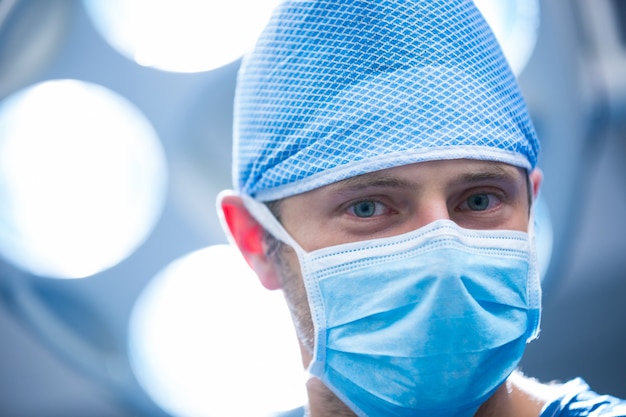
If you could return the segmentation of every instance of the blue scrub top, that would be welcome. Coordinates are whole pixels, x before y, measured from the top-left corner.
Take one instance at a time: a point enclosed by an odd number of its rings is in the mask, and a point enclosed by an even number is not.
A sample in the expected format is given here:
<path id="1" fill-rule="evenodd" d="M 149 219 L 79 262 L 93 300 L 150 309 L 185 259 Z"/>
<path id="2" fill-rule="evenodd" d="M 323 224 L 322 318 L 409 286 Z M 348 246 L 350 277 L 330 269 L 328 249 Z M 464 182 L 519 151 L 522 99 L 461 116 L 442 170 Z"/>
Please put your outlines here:
<path id="1" fill-rule="evenodd" d="M 600 395 L 591 390 L 589 386 L 581 378 L 576 378 L 562 385 L 559 395 L 552 401 L 547 403 L 539 417 L 626 417 L 626 401 L 607 395 Z M 281 413 L 275 415 L 275 417 L 304 417 L 304 407 Z"/>

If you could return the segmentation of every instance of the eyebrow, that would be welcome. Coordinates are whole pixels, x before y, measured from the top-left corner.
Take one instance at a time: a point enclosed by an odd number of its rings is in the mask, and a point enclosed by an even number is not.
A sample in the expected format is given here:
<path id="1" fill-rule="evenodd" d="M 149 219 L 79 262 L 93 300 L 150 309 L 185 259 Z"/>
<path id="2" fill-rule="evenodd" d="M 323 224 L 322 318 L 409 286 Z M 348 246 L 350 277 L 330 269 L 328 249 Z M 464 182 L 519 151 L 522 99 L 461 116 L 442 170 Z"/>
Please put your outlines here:
<path id="1" fill-rule="evenodd" d="M 501 166 L 497 165 L 490 165 L 492 166 L 483 167 L 472 172 L 462 173 L 451 182 L 458 184 L 467 183 L 474 183 L 493 180 L 504 181 L 517 181 L 518 179 L 516 173 L 518 171 L 508 170 Z"/>
<path id="2" fill-rule="evenodd" d="M 356 191 L 372 187 L 401 188 L 411 188 L 416 186 L 416 184 L 399 178 L 382 173 L 377 173 L 375 172 L 346 179 L 341 181 L 336 184 L 337 190 L 342 191 Z"/>
<path id="3" fill-rule="evenodd" d="M 398 189 L 414 188 L 418 186 L 417 183 L 403 179 L 381 172 L 374 172 L 342 180 L 335 184 L 336 191 L 356 191 L 372 187 L 380 187 Z M 486 181 L 517 181 L 516 173 L 501 166 L 497 165 L 491 165 L 477 168 L 472 171 L 462 173 L 450 181 L 453 184 L 458 184 L 478 183 Z"/>

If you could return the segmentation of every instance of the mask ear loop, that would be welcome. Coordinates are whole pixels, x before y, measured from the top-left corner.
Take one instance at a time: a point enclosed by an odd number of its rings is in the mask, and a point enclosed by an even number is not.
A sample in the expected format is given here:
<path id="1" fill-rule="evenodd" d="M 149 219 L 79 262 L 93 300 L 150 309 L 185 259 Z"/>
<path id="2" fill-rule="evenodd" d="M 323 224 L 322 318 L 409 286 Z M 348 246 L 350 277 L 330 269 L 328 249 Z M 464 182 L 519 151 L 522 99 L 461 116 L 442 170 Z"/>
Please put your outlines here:
<path id="1" fill-rule="evenodd" d="M 220 203 L 225 196 L 237 196 L 241 198 L 245 207 L 255 220 L 274 237 L 284 243 L 290 246 L 300 253 L 305 253 L 301 246 L 288 233 L 265 204 L 254 199 L 246 194 L 242 194 L 232 190 L 224 190 L 219 193 L 217 199 L 217 210 L 222 228 L 226 233 L 232 244 L 232 239 L 222 211 L 220 208 Z"/>
<path id="2" fill-rule="evenodd" d="M 313 321 L 315 332 L 315 338 L 311 362 L 305 371 L 305 381 L 316 375 L 312 371 L 312 367 L 323 368 L 324 355 L 320 348 L 320 343 L 325 347 L 325 340 L 320 341 L 320 338 L 326 339 L 324 333 L 319 331 L 320 327 L 325 328 L 324 324 L 326 321 L 319 309 L 315 309 L 314 305 L 319 303 L 321 299 L 319 295 L 320 292 L 315 281 L 307 279 L 306 268 L 306 257 L 307 253 L 286 230 L 270 210 L 264 203 L 258 201 L 247 195 L 234 193 L 241 197 L 245 207 L 256 220 L 274 237 L 295 250 L 298 256 L 301 266 L 307 294 L 311 310 L 311 316 Z"/>
<path id="3" fill-rule="evenodd" d="M 272 236 L 295 249 L 298 253 L 305 253 L 305 252 L 292 236 L 287 232 L 279 221 L 265 204 L 256 200 L 249 196 L 244 194 L 239 194 L 246 208 L 250 213 Z"/>
<path id="4" fill-rule="evenodd" d="M 219 193 L 217 199 L 218 213 L 222 227 L 233 245 L 234 241 L 230 233 L 223 214 L 220 208 L 220 203 L 225 196 L 239 196 L 242 200 L 246 208 L 256 221 L 261 225 L 273 236 L 285 244 L 291 246 L 298 254 L 299 259 L 302 259 L 301 255 L 306 253 L 297 242 L 293 239 L 276 218 L 269 208 L 263 203 L 258 201 L 247 195 L 231 190 L 224 190 Z M 306 384 L 313 376 L 308 366 L 303 373 L 303 383 Z M 310 416 L 310 411 L 305 406 L 305 417 Z M 314 352 L 318 345 L 317 337 L 317 330 L 316 332 Z M 312 359 L 311 364 L 316 363 Z"/>

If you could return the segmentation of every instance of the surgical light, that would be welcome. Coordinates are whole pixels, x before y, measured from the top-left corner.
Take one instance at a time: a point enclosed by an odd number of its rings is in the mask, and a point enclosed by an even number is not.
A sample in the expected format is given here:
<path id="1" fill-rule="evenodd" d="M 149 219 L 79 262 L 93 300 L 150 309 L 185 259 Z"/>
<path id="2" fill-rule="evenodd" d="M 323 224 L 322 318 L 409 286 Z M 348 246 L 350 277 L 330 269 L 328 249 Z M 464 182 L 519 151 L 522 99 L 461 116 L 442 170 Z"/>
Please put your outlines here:
<path id="1" fill-rule="evenodd" d="M 130 356 L 133 369 L 139 381 L 153 400 L 169 413 L 179 417 L 234 417 L 254 415 L 261 416 L 298 407 L 305 403 L 303 370 L 295 333 L 281 293 L 269 291 L 263 288 L 235 248 L 225 245 L 217 245 L 195 251 L 174 261 L 154 278 L 138 299 L 132 313 L 129 329 Z"/>
<path id="2" fill-rule="evenodd" d="M 105 87 L 76 80 L 53 80 L 34 85 L 11 96 L 0 104 L 0 255 L 25 270 L 38 275 L 63 278 L 78 278 L 95 274 L 122 261 L 141 244 L 153 227 L 164 203 L 167 174 L 164 155 L 156 133 L 147 119 L 128 101 Z"/>
<path id="3" fill-rule="evenodd" d="M 539 0 L 475 0 L 475 3 L 487 21 L 499 42 L 506 57 L 514 73 L 519 76 L 530 58 L 536 43 L 540 21 Z"/>
<path id="4" fill-rule="evenodd" d="M 237 59 L 251 47 L 267 20 L 277 0 L 109 0 L 84 0 L 85 9 L 96 27 L 106 41 L 125 56 L 144 66 L 175 72 L 201 72 L 217 68 Z"/>

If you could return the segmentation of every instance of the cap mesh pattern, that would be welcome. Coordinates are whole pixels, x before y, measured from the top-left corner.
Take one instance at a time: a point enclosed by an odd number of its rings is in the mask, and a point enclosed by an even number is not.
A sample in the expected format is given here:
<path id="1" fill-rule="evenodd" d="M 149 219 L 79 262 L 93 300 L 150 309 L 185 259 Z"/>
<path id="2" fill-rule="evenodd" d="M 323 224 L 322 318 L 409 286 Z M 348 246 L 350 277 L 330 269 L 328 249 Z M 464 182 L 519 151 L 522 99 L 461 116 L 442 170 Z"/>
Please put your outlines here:
<path id="1" fill-rule="evenodd" d="M 278 7 L 252 53 L 245 57 L 239 75 L 235 101 L 234 164 L 235 187 L 241 192 L 262 200 L 272 200 L 303 192 L 356 175 L 396 166 L 428 160 L 462 158 L 496 160 L 527 168 L 535 167 L 539 145 L 523 99 L 515 79 L 489 27 L 471 0 L 375 1 L 318 0 L 314 1 L 285 1 Z"/>

